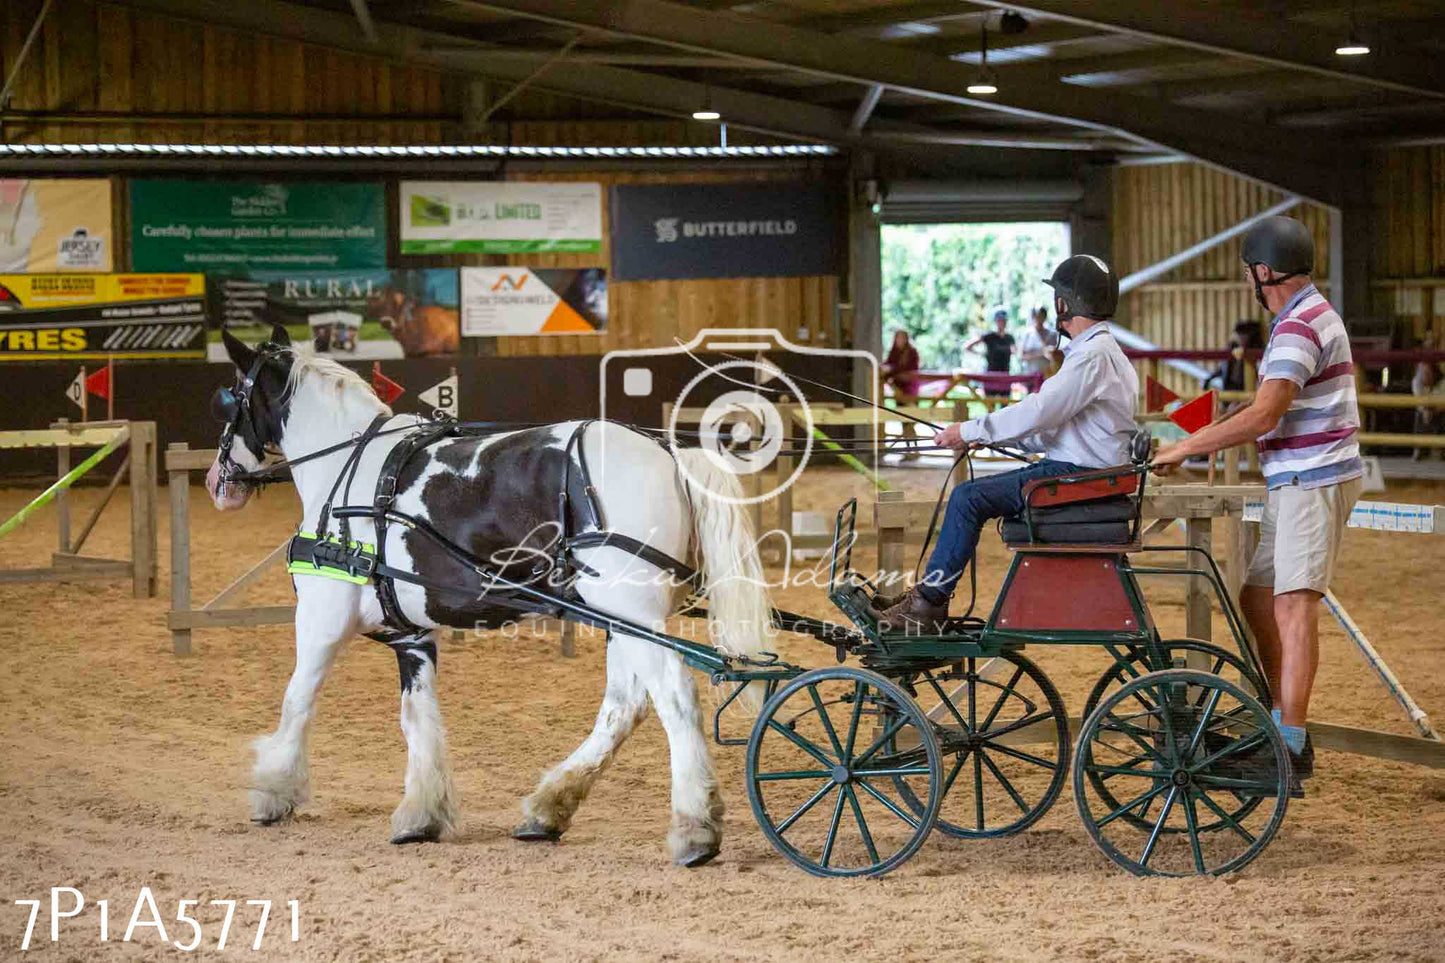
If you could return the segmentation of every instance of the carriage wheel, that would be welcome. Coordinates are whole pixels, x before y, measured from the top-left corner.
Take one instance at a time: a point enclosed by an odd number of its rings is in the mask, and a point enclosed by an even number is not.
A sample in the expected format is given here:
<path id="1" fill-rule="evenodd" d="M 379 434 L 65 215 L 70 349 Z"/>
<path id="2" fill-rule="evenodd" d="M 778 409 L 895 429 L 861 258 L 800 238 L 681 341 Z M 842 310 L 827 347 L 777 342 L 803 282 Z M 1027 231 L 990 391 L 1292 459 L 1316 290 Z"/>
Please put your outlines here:
<path id="1" fill-rule="evenodd" d="M 1043 671 L 1019 652 L 1005 651 L 994 659 L 965 659 L 945 673 L 926 673 L 912 680 L 918 702 L 934 724 L 943 757 L 944 797 L 935 828 L 951 836 L 970 838 L 1002 837 L 1020 832 L 1041 818 L 1055 802 L 1065 782 L 1069 759 L 1070 738 L 1066 710 L 1061 698 Z M 917 813 L 924 804 L 901 782 L 898 791 Z"/>
<path id="2" fill-rule="evenodd" d="M 1073 785 L 1077 808 L 1091 838 L 1110 859 L 1137 875 L 1181 876 L 1225 873 L 1243 867 L 1260 853 L 1276 832 L 1287 810 L 1289 773 L 1285 744 L 1262 704 L 1234 683 L 1200 670 L 1174 669 L 1144 674 L 1106 697 L 1084 721 L 1077 744 Z M 1240 799 L 1259 798 L 1259 805 L 1242 812 L 1236 803 Z M 1207 832 L 1203 820 L 1221 821 L 1227 831 Z M 1274 774 L 1260 775 L 1260 760 L 1273 760 Z M 1147 817 L 1131 820 L 1122 817 L 1143 812 L 1152 805 Z M 1106 778 L 1109 791 L 1103 795 L 1094 787 Z M 1205 699 L 1196 705 L 1195 696 L 1202 692 Z"/>
<path id="3" fill-rule="evenodd" d="M 942 756 L 928 720 L 902 687 L 876 673 L 847 665 L 804 672 L 768 699 L 755 724 L 747 747 L 746 774 L 749 799 L 761 830 L 778 851 L 811 874 L 822 876 L 882 875 L 901 864 L 915 853 L 934 826 L 942 794 Z M 897 796 L 897 781 L 907 785 L 916 799 L 927 801 L 916 811 Z"/>
<path id="4" fill-rule="evenodd" d="M 1240 656 L 1206 642 L 1184 638 L 1160 642 L 1166 668 L 1191 652 L 1205 656 L 1209 667 L 1203 670 L 1233 683 L 1263 703 L 1269 702 L 1260 696 L 1265 689 L 1252 669 Z M 1083 717 L 1088 718 L 1103 699 L 1129 681 L 1151 670 L 1148 649 L 1138 646 L 1127 660 L 1114 662 L 1096 684 L 1085 703 Z M 1259 805 L 1260 797 L 1240 796 L 1221 800 L 1231 819 L 1243 819 Z M 1108 784 L 1118 777 L 1093 773 L 1088 776 L 1102 803 L 1115 807 L 1122 803 L 1112 795 Z M 1149 818 L 1161 802 L 1157 800 L 1120 817 L 1147 831 L 1154 824 Z M 1227 828 L 1227 820 L 1205 815 L 1200 824 L 1200 832 L 1211 832 Z M 1201 689 L 1189 693 L 1189 702 L 1201 707 L 1209 692 Z M 1148 693 L 1139 692 L 1134 697 L 1141 707 L 1151 702 Z M 1165 832 L 1181 831 L 1175 827 L 1165 827 Z"/>

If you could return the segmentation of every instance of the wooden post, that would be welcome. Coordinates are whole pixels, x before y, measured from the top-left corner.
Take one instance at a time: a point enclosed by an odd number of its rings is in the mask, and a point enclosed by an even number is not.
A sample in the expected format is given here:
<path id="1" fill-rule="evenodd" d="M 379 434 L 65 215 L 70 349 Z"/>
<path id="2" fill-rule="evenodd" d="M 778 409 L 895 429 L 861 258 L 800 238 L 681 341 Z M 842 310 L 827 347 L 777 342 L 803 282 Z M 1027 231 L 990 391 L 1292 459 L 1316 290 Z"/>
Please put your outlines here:
<path id="1" fill-rule="evenodd" d="M 155 468 L 157 462 L 155 422 L 130 422 L 130 476 L 133 598 L 154 598 L 157 589 L 158 545 L 156 516 L 157 510 L 157 490 Z"/>
<path id="2" fill-rule="evenodd" d="M 1241 512 L 1230 511 L 1225 517 L 1226 584 L 1232 599 L 1238 601 L 1244 577 L 1244 567 L 1248 560 L 1243 557 L 1244 543 L 1241 502 Z M 1224 477 L 1226 486 L 1236 486 L 1240 484 L 1240 449 L 1236 446 L 1224 450 Z"/>
<path id="3" fill-rule="evenodd" d="M 170 503 L 171 611 L 189 611 L 191 607 L 191 594 L 189 536 L 189 470 L 169 469 L 168 474 Z M 192 629 L 172 629 L 173 653 L 178 656 L 191 655 Z M 190 447 L 185 443 L 172 443 L 167 448 L 172 451 L 186 450 Z"/>
<path id="4" fill-rule="evenodd" d="M 56 496 L 54 502 L 57 514 L 58 553 L 70 553 L 70 518 L 68 510 L 68 489 L 62 489 Z M 57 478 L 63 478 L 70 470 L 71 454 L 69 445 L 58 445 L 57 450 Z M 53 427 L 68 428 L 69 418 L 60 418 Z"/>
<path id="5" fill-rule="evenodd" d="M 576 623 L 569 621 L 563 621 L 561 636 L 561 653 L 563 657 L 570 658 L 575 657 L 576 653 L 575 641 L 576 635 Z"/>
<path id="6" fill-rule="evenodd" d="M 775 499 L 777 514 L 777 528 L 784 533 L 784 554 L 790 550 L 793 531 L 792 521 L 793 511 L 793 499 L 791 487 L 787 482 L 795 467 L 794 456 L 783 454 L 776 459 L 777 494 Z M 785 428 L 783 451 L 795 450 L 801 444 L 794 431 L 802 419 L 802 413 L 797 405 L 783 405 L 780 412 Z"/>
<path id="7" fill-rule="evenodd" d="M 1247 356 L 1244 360 L 1244 390 L 1254 392 L 1258 391 L 1257 362 Z M 1252 473 L 1258 473 L 1260 468 L 1257 444 L 1251 442 L 1244 445 L 1247 468 Z"/>
<path id="8" fill-rule="evenodd" d="M 1211 591 L 1208 583 L 1203 577 L 1193 576 L 1188 579 L 1186 598 L 1186 633 L 1188 637 L 1208 642 L 1212 640 L 1212 618 Z M 1208 551 L 1212 549 L 1212 517 L 1187 517 L 1186 522 L 1186 534 L 1187 544 Z M 1208 658 L 1201 653 L 1191 653 L 1189 668 L 1208 668 Z M 1190 553 L 1189 562 L 1191 568 L 1205 564 L 1195 553 Z M 1203 656 L 1202 660 L 1195 658 L 1196 655 Z"/>
<path id="9" fill-rule="evenodd" d="M 881 574 L 880 581 L 884 594 L 896 594 L 892 577 L 906 575 L 905 551 L 906 529 L 901 527 L 880 527 L 877 532 L 878 546 L 878 566 Z M 880 491 L 877 496 L 879 502 L 903 501 L 904 493 L 900 491 Z"/>

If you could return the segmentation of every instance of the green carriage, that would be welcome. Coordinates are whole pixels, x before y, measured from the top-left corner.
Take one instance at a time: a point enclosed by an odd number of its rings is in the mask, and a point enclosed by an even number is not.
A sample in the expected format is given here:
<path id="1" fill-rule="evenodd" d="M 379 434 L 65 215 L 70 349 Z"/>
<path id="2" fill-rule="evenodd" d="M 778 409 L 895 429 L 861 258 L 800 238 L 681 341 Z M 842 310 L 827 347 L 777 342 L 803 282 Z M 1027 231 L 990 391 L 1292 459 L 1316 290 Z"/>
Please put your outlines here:
<path id="1" fill-rule="evenodd" d="M 1015 558 L 990 616 L 953 618 L 931 635 L 892 635 L 878 631 L 875 585 L 851 567 L 857 500 L 839 510 L 828 595 L 854 626 L 850 630 L 778 612 L 780 627 L 815 635 L 858 663 L 802 672 L 791 665 L 767 681 L 771 693 L 747 741 L 747 787 L 754 814 L 775 849 L 812 874 L 827 876 L 879 875 L 907 861 L 934 829 L 962 839 L 1007 836 L 1027 830 L 1053 806 L 1070 774 L 1077 811 L 1092 839 L 1111 860 L 1138 875 L 1217 875 L 1244 867 L 1267 846 L 1286 814 L 1291 782 L 1285 745 L 1270 716 L 1271 692 L 1210 553 L 1194 546 L 1143 547 L 1137 537 L 1147 470 L 1142 457 L 1132 466 L 1047 479 L 1025 486 L 1026 513 L 1000 525 Z M 1154 624 L 1137 578 L 1141 575 L 1203 578 L 1213 586 L 1238 652 L 1190 639 L 1163 639 Z M 1094 645 L 1110 656 L 1072 733 L 1067 711 L 1054 685 L 1023 650 L 1036 645 Z M 1133 557 L 1158 552 L 1186 553 L 1194 563 L 1164 567 L 1135 565 Z"/>

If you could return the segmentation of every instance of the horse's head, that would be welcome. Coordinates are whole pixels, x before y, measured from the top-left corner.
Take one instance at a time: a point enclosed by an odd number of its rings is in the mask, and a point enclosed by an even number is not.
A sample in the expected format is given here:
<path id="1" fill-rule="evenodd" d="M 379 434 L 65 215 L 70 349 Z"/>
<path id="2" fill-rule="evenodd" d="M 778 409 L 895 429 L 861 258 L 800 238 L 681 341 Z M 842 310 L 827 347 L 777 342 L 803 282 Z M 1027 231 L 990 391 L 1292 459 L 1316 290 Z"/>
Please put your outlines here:
<path id="1" fill-rule="evenodd" d="M 257 485 L 245 476 L 260 469 L 267 460 L 277 455 L 288 413 L 287 385 L 294 356 L 285 326 L 273 325 L 272 339 L 252 349 L 223 329 L 222 337 L 228 354 L 238 370 L 236 386 L 218 388 L 211 401 L 213 415 L 224 425 L 216 458 L 207 474 L 207 488 L 218 510 L 233 510 L 244 506 Z"/>

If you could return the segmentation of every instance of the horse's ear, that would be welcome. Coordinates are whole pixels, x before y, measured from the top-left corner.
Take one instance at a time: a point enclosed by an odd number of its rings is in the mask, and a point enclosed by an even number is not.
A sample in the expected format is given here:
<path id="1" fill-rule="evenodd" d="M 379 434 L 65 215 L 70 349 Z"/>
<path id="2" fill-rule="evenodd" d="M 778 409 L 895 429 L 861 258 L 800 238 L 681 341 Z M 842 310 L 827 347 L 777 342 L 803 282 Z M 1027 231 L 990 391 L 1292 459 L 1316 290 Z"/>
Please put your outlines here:
<path id="1" fill-rule="evenodd" d="M 223 328 L 222 333 L 222 339 L 228 355 L 237 368 L 243 372 L 248 372 L 253 364 L 256 357 L 256 353 L 234 336 L 228 330 Z"/>
<path id="2" fill-rule="evenodd" d="M 288 329 L 284 325 L 277 323 L 273 323 L 273 328 L 271 340 L 274 343 L 281 346 L 290 346 L 292 342 L 290 338 Z"/>

